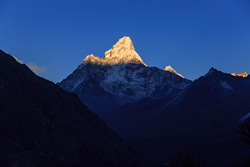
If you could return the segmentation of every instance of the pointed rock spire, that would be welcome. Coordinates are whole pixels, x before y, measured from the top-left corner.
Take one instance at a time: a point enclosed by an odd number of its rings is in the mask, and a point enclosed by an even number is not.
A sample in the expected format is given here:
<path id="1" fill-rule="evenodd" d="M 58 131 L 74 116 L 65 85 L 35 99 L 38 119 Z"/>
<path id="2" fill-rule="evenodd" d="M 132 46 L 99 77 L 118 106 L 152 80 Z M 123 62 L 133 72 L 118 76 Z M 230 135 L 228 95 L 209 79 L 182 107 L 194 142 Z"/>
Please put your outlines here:
<path id="1" fill-rule="evenodd" d="M 101 59 L 92 55 L 88 56 L 84 59 L 83 63 L 88 63 L 102 65 L 108 65 L 127 64 L 131 64 L 129 63 L 137 64 L 141 64 L 146 66 L 146 65 L 141 58 L 137 53 L 130 38 L 125 36 L 126 37 L 121 38 L 111 49 L 105 52 L 104 57 L 105 58 Z"/>
<path id="2" fill-rule="evenodd" d="M 121 57 L 121 55 L 125 54 L 123 53 L 129 51 L 127 52 L 135 51 L 133 44 L 130 38 L 125 36 L 126 37 L 124 37 L 120 39 L 119 40 L 111 49 L 105 52 L 105 58 L 117 57 Z"/>
<path id="3" fill-rule="evenodd" d="M 183 78 L 185 78 L 180 74 L 178 73 L 169 65 L 170 66 L 166 66 L 164 70 L 167 71 L 168 71 L 177 75 Z"/>

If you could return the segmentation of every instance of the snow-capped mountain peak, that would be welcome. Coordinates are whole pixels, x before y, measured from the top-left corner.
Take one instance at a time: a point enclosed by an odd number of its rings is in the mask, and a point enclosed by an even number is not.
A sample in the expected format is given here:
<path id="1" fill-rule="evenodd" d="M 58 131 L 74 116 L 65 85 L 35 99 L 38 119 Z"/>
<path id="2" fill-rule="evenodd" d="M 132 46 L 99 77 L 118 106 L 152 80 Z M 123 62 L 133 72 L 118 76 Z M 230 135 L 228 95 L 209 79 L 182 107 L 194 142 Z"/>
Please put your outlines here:
<path id="1" fill-rule="evenodd" d="M 123 50 L 123 52 L 126 51 L 131 51 L 136 49 L 134 47 L 132 41 L 130 38 L 131 37 L 126 37 L 126 36 L 118 40 L 118 42 L 109 50 L 105 52 L 105 58 L 118 57 L 120 57 L 119 53 L 122 53 Z"/>
<path id="2" fill-rule="evenodd" d="M 167 71 L 168 71 L 177 75 L 183 78 L 185 78 L 180 74 L 178 73 L 169 65 L 170 66 L 166 66 L 164 70 Z"/>
<path id="3" fill-rule="evenodd" d="M 122 64 L 141 64 L 145 66 L 147 66 L 146 65 L 136 51 L 135 50 L 131 38 L 126 36 L 122 38 L 118 40 L 118 41 L 112 48 L 105 52 L 104 57 L 103 59 L 93 56 L 95 55 L 90 55 L 85 58 L 82 64 L 88 63 L 101 65 L 106 66 Z"/>
<path id="4" fill-rule="evenodd" d="M 59 84 L 63 89 L 77 93 L 83 102 L 85 104 L 95 112 L 104 112 L 123 104 L 133 102 L 145 98 L 152 98 L 154 99 L 172 97 L 180 93 L 180 92 L 191 84 L 190 80 L 186 79 L 171 68 L 166 68 L 165 71 L 156 67 L 147 67 L 135 50 L 133 43 L 129 37 L 123 37 L 109 50 L 105 54 L 104 58 L 95 57 L 93 54 L 87 56 L 82 63 L 77 69 Z"/>

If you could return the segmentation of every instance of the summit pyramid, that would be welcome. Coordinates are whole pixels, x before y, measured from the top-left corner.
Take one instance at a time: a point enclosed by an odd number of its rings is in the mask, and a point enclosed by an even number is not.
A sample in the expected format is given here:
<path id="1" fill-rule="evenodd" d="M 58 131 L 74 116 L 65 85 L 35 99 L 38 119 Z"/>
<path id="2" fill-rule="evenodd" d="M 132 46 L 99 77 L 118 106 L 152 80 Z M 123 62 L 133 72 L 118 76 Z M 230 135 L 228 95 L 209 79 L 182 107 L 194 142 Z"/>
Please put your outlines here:
<path id="1" fill-rule="evenodd" d="M 145 66 L 147 66 L 146 65 L 138 54 L 135 50 L 134 46 L 130 37 L 126 37 L 121 38 L 112 48 L 105 52 L 103 60 L 102 58 L 96 57 L 92 54 L 87 56 L 82 63 L 84 64 L 86 63 L 102 65 L 110 65 L 129 64 L 141 64 Z"/>

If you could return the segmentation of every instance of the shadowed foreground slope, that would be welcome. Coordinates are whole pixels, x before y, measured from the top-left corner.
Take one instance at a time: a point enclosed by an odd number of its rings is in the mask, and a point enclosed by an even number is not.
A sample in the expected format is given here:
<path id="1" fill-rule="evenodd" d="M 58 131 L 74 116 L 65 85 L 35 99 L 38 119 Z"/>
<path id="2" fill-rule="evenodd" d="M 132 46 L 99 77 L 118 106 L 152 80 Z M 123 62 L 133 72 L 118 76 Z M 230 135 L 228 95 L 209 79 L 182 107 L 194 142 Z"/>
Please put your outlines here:
<path id="1" fill-rule="evenodd" d="M 237 132 L 237 124 L 244 118 L 249 115 L 250 107 L 250 77 L 243 77 L 233 76 L 211 68 L 207 74 L 194 81 L 191 86 L 184 90 L 184 92 L 171 101 L 167 99 L 143 99 L 135 103 L 128 104 L 112 112 L 104 119 L 108 125 L 124 138 L 130 140 L 130 145 L 150 159 L 156 161 L 160 161 L 179 152 L 185 152 L 189 147 L 192 152 L 201 153 L 204 160 L 211 164 L 220 166 L 224 165 L 229 166 L 250 155 L 250 149 L 244 142 L 240 140 L 240 136 Z"/>
<path id="2" fill-rule="evenodd" d="M 0 166 L 61 166 L 145 166 L 141 157 L 135 153 L 111 130 L 93 113 L 89 111 L 87 107 L 81 103 L 78 97 L 74 94 L 63 90 L 51 82 L 37 76 L 24 65 L 20 64 L 11 56 L 6 54 L 0 50 L 0 148 Z"/>

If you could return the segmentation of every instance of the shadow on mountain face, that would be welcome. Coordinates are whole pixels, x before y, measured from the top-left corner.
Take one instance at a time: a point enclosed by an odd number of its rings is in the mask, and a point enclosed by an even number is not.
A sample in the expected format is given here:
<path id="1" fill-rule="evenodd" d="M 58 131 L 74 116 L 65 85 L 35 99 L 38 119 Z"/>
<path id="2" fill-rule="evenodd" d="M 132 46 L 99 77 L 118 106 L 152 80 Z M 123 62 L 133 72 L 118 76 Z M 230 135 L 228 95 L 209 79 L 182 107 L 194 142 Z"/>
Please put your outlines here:
<path id="1" fill-rule="evenodd" d="M 194 81 L 192 85 L 175 98 L 171 99 L 154 99 L 146 98 L 135 103 L 131 103 L 123 106 L 114 111 L 104 119 L 110 127 L 127 140 L 133 147 L 151 160 L 159 162 L 167 157 L 175 154 L 179 152 L 184 152 L 188 148 L 197 153 L 201 153 L 205 160 L 212 164 L 225 165 L 229 165 L 250 154 L 250 149 L 240 140 L 240 136 L 237 132 L 237 122 L 250 111 L 250 77 L 236 77 L 221 72 L 211 68 L 209 74 Z"/>
<path id="2" fill-rule="evenodd" d="M 86 106 L 82 104 L 78 97 L 74 94 L 63 90 L 58 86 L 44 79 L 37 76 L 26 67 L 26 65 L 20 64 L 11 56 L 0 50 L 0 148 L 0 165 L 5 166 L 60 166 L 146 166 L 143 158 L 133 151 L 124 143 L 120 137 L 107 127 L 105 123 L 98 118 L 94 113 L 90 112 Z"/>

